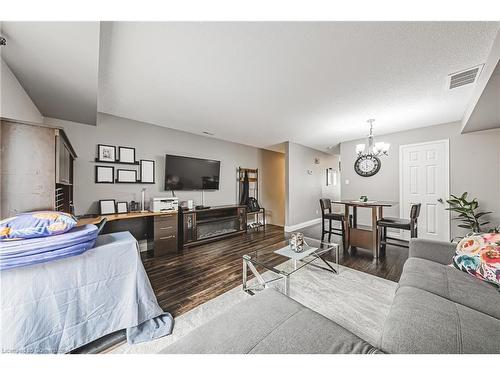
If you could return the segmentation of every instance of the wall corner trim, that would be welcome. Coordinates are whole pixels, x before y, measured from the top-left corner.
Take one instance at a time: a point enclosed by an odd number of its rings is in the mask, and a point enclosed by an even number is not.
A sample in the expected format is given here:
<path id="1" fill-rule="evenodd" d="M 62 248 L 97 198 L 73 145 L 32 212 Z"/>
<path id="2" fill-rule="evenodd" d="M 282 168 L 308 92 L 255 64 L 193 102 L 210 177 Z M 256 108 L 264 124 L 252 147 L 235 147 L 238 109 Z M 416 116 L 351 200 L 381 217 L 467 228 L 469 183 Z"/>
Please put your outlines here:
<path id="1" fill-rule="evenodd" d="M 309 226 L 321 223 L 321 218 L 317 218 L 311 220 L 293 225 L 285 225 L 284 229 L 286 233 L 287 232 L 290 232 Z"/>

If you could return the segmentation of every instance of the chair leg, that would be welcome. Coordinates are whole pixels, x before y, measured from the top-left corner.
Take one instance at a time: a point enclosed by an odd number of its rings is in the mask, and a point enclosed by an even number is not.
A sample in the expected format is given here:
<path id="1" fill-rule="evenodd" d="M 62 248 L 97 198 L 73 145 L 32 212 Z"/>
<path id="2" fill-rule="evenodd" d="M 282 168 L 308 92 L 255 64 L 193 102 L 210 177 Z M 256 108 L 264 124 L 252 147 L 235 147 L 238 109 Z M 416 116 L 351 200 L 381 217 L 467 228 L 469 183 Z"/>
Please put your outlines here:
<path id="1" fill-rule="evenodd" d="M 385 243 L 387 240 L 387 227 L 384 226 L 382 232 L 383 242 L 384 242 L 382 246 L 381 245 L 383 253 L 385 254 L 386 248 L 386 243 Z"/>
<path id="2" fill-rule="evenodd" d="M 344 221 L 341 221 L 341 231 L 342 241 L 342 245 L 345 252 L 346 249 L 346 245 L 345 232 L 345 228 Z"/>
<path id="3" fill-rule="evenodd" d="M 384 245 L 382 244 L 383 238 L 383 227 L 377 227 L 377 232 L 379 247 L 379 256 L 382 257 L 384 256 Z"/>
<path id="4" fill-rule="evenodd" d="M 324 237 L 325 233 L 325 221 L 322 217 L 322 238 Z"/>
<path id="5" fill-rule="evenodd" d="M 331 242 L 332 226 L 332 221 L 330 218 L 329 223 L 329 229 L 328 242 Z"/>

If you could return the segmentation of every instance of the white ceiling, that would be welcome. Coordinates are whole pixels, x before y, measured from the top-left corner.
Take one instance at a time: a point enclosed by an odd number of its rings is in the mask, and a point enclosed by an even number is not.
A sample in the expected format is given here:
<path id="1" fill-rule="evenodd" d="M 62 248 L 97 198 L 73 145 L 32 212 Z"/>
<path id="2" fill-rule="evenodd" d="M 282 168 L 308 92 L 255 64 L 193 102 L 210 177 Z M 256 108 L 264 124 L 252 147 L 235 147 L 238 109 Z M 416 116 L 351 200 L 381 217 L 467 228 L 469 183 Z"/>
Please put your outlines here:
<path id="1" fill-rule="evenodd" d="M 363 137 L 368 133 L 367 118 L 375 118 L 375 135 L 461 120 L 473 90 L 471 85 L 449 91 L 445 88 L 447 75 L 485 62 L 500 24 L 496 22 L 239 22 L 202 23 L 102 22 L 100 32 L 98 110 L 105 113 L 195 133 L 211 132 L 218 138 L 271 149 L 288 140 L 323 150 L 342 141 Z M 88 46 L 95 46 L 95 26 L 86 33 L 68 38 L 70 30 L 60 31 L 50 43 L 36 35 L 25 36 L 23 23 L 5 23 L 9 39 L 21 38 L 29 43 L 23 46 L 7 45 L 8 49 L 15 48 L 11 57 L 6 53 L 5 59 L 45 116 L 64 118 L 53 114 L 72 107 L 71 121 L 86 122 L 77 119 L 76 107 L 63 101 L 73 92 L 81 93 L 82 105 L 90 101 L 90 84 L 95 73 L 95 55 Z M 81 24 L 74 23 L 75 30 L 83 30 Z M 59 71 L 73 74 L 57 77 Z M 44 68 L 38 69 L 37 58 Z"/>
<path id="2" fill-rule="evenodd" d="M 101 30 L 107 54 L 101 56 L 101 75 L 98 108 L 103 112 L 196 133 L 209 132 L 220 138 L 262 147 L 268 147 L 289 140 L 323 150 L 328 146 L 342 141 L 365 136 L 368 131 L 367 118 L 376 118 L 375 133 L 380 134 L 460 120 L 472 92 L 472 85 L 448 91 L 445 87 L 447 75 L 485 62 L 500 23 L 470 22 L 388 22 L 234 23 L 134 23 L 116 22 Z"/>
<path id="3" fill-rule="evenodd" d="M 1 35 L 7 39 L 7 45 L 1 48 L 1 55 L 42 114 L 45 116 L 89 124 L 96 124 L 99 50 L 99 22 L 2 22 L 1 29 Z"/>

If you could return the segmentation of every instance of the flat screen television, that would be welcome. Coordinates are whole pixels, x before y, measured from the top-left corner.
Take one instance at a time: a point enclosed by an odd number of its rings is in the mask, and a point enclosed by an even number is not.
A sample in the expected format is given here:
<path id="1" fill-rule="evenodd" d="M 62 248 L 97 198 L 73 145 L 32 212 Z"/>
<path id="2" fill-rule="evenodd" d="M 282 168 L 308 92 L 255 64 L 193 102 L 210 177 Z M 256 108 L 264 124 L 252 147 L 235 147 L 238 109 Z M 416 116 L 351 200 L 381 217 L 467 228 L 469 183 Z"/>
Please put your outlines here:
<path id="1" fill-rule="evenodd" d="M 187 157 L 167 154 L 165 160 L 165 190 L 219 190 L 220 161 Z"/>

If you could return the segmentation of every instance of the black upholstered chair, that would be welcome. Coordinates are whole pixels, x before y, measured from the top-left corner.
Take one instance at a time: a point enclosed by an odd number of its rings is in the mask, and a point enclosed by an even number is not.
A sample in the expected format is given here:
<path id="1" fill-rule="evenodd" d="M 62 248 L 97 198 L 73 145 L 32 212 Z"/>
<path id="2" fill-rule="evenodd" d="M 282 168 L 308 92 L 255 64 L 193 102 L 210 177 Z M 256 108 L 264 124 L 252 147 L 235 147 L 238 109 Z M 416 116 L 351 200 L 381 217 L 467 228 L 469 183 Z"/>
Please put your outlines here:
<path id="1" fill-rule="evenodd" d="M 322 233 L 321 235 L 323 240 L 324 235 L 328 233 L 328 242 L 331 242 L 331 234 L 336 234 L 342 236 L 343 245 L 346 249 L 345 232 L 345 222 L 344 214 L 340 213 L 333 213 L 331 206 L 331 200 L 324 198 L 320 200 L 320 204 L 322 216 Z M 341 224 L 341 229 L 335 228 L 333 226 L 333 221 L 339 221 Z M 325 223 L 326 219 L 328 222 L 328 229 L 325 228 Z"/>
<path id="2" fill-rule="evenodd" d="M 404 240 L 387 236 L 387 229 L 390 228 L 406 230 L 410 231 L 410 238 L 417 238 L 418 232 L 417 220 L 420 213 L 421 205 L 420 203 L 418 204 L 412 204 L 410 211 L 410 219 L 406 219 L 387 217 L 382 218 L 377 221 L 378 231 L 379 229 L 380 247 L 381 251 L 384 252 L 387 244 L 395 246 L 409 248 L 409 241 Z"/>

